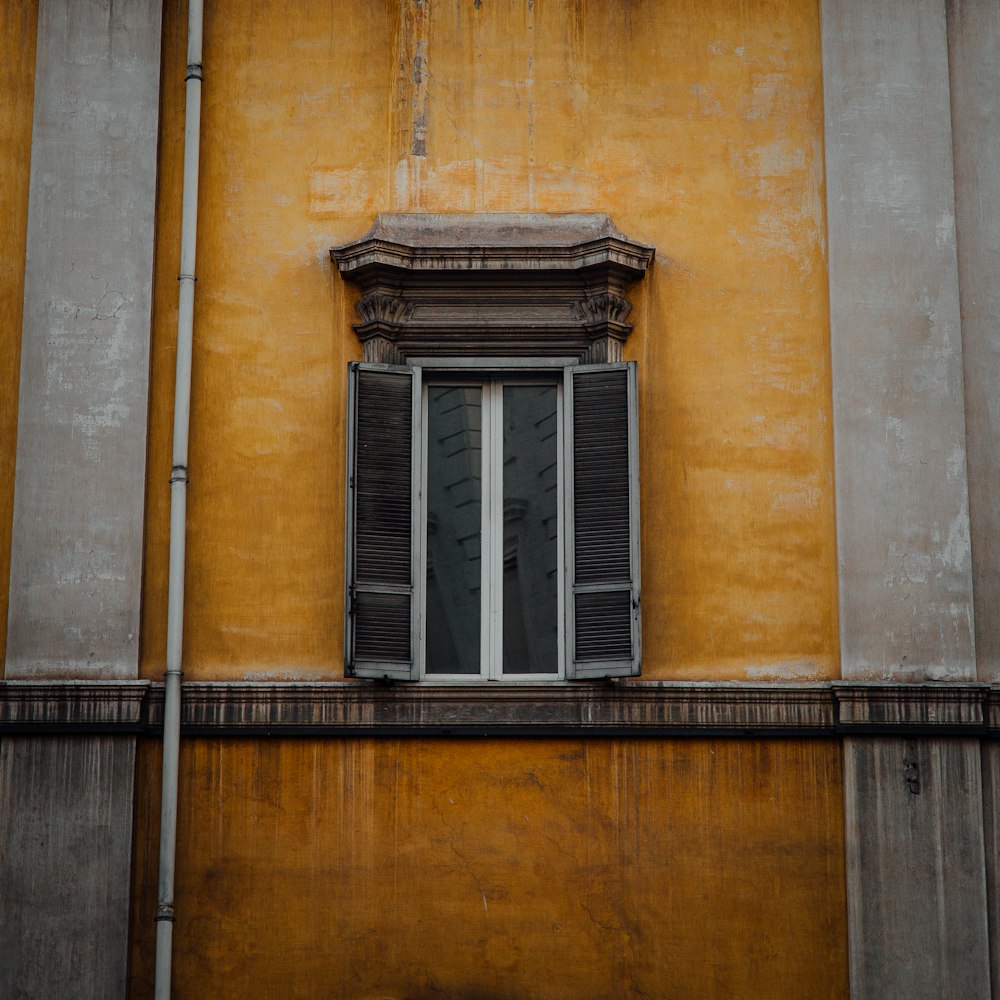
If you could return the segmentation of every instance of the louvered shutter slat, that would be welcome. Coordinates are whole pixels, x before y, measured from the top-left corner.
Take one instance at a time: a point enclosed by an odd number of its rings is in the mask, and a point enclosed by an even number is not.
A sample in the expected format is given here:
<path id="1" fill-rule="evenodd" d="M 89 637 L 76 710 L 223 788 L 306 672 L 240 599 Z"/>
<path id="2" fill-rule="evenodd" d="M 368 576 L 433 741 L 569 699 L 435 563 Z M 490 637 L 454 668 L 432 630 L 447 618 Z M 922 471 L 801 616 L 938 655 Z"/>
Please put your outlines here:
<path id="1" fill-rule="evenodd" d="M 640 654 L 638 524 L 637 404 L 635 364 L 628 363 L 572 367 L 566 370 L 567 425 L 566 430 L 568 571 L 567 636 L 570 651 L 566 676 L 578 678 L 636 675 L 639 671 Z"/>
<path id="2" fill-rule="evenodd" d="M 348 550 L 347 671 L 355 676 L 416 680 L 416 634 L 415 556 L 417 533 L 414 492 L 418 477 L 419 374 L 415 368 L 354 363 L 350 370 L 350 388 Z"/>

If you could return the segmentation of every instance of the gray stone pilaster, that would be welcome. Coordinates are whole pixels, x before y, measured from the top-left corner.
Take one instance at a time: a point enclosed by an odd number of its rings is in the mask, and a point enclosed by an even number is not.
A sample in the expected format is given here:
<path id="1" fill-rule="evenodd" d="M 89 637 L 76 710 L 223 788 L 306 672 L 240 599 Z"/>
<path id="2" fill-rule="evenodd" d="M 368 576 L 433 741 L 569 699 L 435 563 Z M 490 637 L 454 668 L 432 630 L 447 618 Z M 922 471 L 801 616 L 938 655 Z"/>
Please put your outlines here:
<path id="1" fill-rule="evenodd" d="M 966 1000 L 990 1000 L 990 981 L 980 751 L 978 739 L 847 738 L 844 745 L 845 809 L 852 998 L 926 1000 L 954 997 Z"/>
<path id="2" fill-rule="evenodd" d="M 948 17 L 958 253 L 961 300 L 969 490 L 975 606 L 975 635 L 979 677 L 984 680 L 1000 680 L 1000 125 L 1000 5 L 994 0 L 949 0 Z"/>
<path id="3" fill-rule="evenodd" d="M 160 66 L 161 0 L 41 0 L 38 20 L 35 99 L 31 158 L 6 670 L 6 677 L 131 677 L 137 673 Z"/>
<path id="4" fill-rule="evenodd" d="M 0 996 L 13 1000 L 122 1000 L 126 997 L 134 774 L 136 737 L 42 736 L 10 736 L 0 741 L 0 957 Z"/>
<path id="5" fill-rule="evenodd" d="M 958 246 L 956 240 L 948 23 L 945 0 L 821 0 L 842 674 L 846 679 L 970 680 L 976 677 Z M 975 739 L 846 738 L 844 763 L 851 986 L 853 1000 L 957 997 L 984 1000 L 990 996 L 990 963 L 980 746 Z"/>
<path id="6" fill-rule="evenodd" d="M 947 33 L 944 0 L 822 0 L 822 29 L 834 426 L 842 664 L 844 678 L 967 679 L 975 678 L 972 582 L 967 492 L 959 290 L 955 232 Z"/>
<path id="7" fill-rule="evenodd" d="M 993 1000 L 1000 1000 L 1000 880 L 1000 807 L 1000 742 L 993 740 L 982 742 L 982 781 L 984 796 L 983 804 L 988 916 L 990 943 L 990 968 Z"/>
<path id="8" fill-rule="evenodd" d="M 161 0 L 43 0 L 39 3 L 12 541 L 6 678 L 130 678 L 137 674 L 160 69 Z M 136 736 L 5 736 L 0 746 L 0 994 L 3 998 L 125 998 L 126 986 Z"/>

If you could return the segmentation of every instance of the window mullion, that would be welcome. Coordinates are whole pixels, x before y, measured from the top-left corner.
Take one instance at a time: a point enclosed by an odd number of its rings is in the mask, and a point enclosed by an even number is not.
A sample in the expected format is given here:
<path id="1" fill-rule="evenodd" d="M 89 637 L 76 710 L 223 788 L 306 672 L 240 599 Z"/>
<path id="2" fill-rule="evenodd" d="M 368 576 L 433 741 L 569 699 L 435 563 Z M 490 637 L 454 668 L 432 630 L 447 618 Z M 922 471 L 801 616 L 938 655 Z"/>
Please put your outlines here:
<path id="1" fill-rule="evenodd" d="M 482 476 L 481 491 L 481 630 L 481 652 L 480 675 L 486 679 L 492 679 L 494 675 L 494 550 L 494 491 L 495 471 L 493 462 L 495 429 L 494 424 L 494 388 L 491 380 L 485 379 L 482 385 L 482 408 L 481 429 L 482 447 L 481 472 Z"/>
<path id="2" fill-rule="evenodd" d="M 485 661 L 487 679 L 495 681 L 502 678 L 503 596 L 502 580 L 503 564 L 503 415 L 502 411 L 503 385 L 498 379 L 491 379 L 488 384 L 488 447 L 486 458 L 489 468 L 489 502 L 484 506 L 488 511 L 488 519 L 484 529 L 484 549 L 489 553 L 484 562 L 484 570 L 488 584 L 485 609 L 488 622 L 488 643 Z"/>
<path id="3" fill-rule="evenodd" d="M 418 666 L 418 676 L 424 678 L 426 674 L 427 658 L 427 590 L 428 556 L 427 533 L 428 501 L 428 411 L 429 389 L 427 385 L 422 385 L 420 393 L 420 432 L 419 436 L 420 458 L 420 479 L 418 485 L 419 520 L 418 557 L 415 579 L 420 581 L 419 620 L 419 641 L 417 646 Z"/>
<path id="4" fill-rule="evenodd" d="M 566 644 L 565 628 L 566 616 L 565 610 L 567 573 L 566 568 L 566 535 L 565 512 L 566 481 L 565 456 L 565 432 L 564 421 L 565 407 L 564 388 L 561 383 L 557 389 L 557 515 L 557 638 L 558 676 L 563 679 L 566 674 L 565 666 Z"/>
<path id="5" fill-rule="evenodd" d="M 484 379 L 481 390 L 481 408 L 480 429 L 481 447 L 480 470 L 481 479 L 480 490 L 481 523 L 480 536 L 480 677 L 488 677 L 491 659 L 491 628 L 490 543 L 489 526 L 491 522 L 491 490 L 492 472 L 490 463 L 492 426 L 491 419 L 491 395 L 489 381 Z"/>

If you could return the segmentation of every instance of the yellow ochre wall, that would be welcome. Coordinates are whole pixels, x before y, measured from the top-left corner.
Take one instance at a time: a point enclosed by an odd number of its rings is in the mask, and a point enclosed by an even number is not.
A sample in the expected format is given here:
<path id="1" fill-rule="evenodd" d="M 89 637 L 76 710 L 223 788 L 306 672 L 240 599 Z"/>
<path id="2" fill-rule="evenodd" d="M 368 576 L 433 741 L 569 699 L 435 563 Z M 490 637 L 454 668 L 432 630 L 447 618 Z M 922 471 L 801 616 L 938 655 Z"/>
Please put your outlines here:
<path id="1" fill-rule="evenodd" d="M 33 0 L 5 0 L 0 6 L 0 247 L 4 248 L 0 256 L 0 678 L 4 674 L 7 626 L 11 534 L 18 406 L 23 289 L 33 108 L 37 2 Z"/>
<path id="2" fill-rule="evenodd" d="M 644 677 L 655 679 L 782 679 L 834 677 L 838 671 L 827 292 L 824 253 L 821 79 L 817 4 L 798 0 L 576 0 L 417 0 L 343 3 L 262 1 L 207 6 L 189 515 L 185 669 L 187 678 L 335 678 L 342 674 L 343 459 L 346 361 L 360 355 L 352 330 L 354 296 L 328 263 L 328 247 L 361 236 L 378 211 L 607 211 L 627 235 L 657 246 L 656 268 L 633 292 L 635 329 L 625 352 L 640 363 Z M 143 676 L 162 677 L 165 642 L 168 498 L 183 117 L 184 3 L 166 0 L 142 656 Z"/>
<path id="3" fill-rule="evenodd" d="M 341 677 L 345 363 L 361 355 L 352 331 L 354 295 L 329 265 L 328 248 L 364 234 L 379 211 L 607 211 L 627 235 L 657 245 L 656 268 L 633 292 L 635 329 L 626 352 L 640 363 L 645 678 L 823 678 L 837 675 L 834 539 L 818 13 L 815 3 L 652 0 L 411 0 L 344 3 L 264 1 L 207 5 L 184 665 L 188 680 Z M 182 750 L 174 996 L 379 999 L 847 997 L 841 747 L 834 741 L 185 739 Z M 183 115 L 184 1 L 166 0 L 141 674 L 162 677 Z M 139 745 L 131 954 L 132 1000 L 150 997 L 158 832 L 159 744 Z"/>
<path id="4" fill-rule="evenodd" d="M 625 740 L 450 741 L 446 740 L 198 740 L 185 741 L 182 751 L 174 986 L 175 998 L 474 1000 L 695 1000 L 830 1000 L 848 997 L 839 744 L 833 741 Z M 159 743 L 140 743 L 130 997 L 151 998 L 156 876 Z"/>

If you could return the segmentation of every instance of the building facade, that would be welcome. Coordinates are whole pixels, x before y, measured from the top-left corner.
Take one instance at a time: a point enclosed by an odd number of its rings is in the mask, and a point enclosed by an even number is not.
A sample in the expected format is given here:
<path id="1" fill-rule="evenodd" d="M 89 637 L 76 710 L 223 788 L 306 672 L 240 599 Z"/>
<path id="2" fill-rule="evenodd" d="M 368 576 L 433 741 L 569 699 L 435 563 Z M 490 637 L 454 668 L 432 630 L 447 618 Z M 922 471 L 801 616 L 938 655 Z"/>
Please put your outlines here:
<path id="1" fill-rule="evenodd" d="M 0 290 L 0 997 L 153 997 L 169 593 L 172 482 L 186 481 L 181 733 L 173 900 L 172 996 L 375 998 L 1000 998 L 1000 778 L 1000 6 L 993 0 L 411 0 L 206 3 L 201 63 L 190 65 L 188 5 L 180 0 L 13 0 L 0 8 Z M 196 271 L 181 268 L 186 97 L 202 77 Z M 420 371 L 405 432 L 392 410 L 393 381 L 368 398 L 377 458 L 359 466 L 358 371 Z M 180 286 L 195 287 L 189 454 L 179 467 L 173 445 Z M 358 539 L 376 537 L 404 496 L 404 583 L 358 577 Z M 625 538 L 625 574 L 596 584 L 564 568 L 582 561 L 573 538 L 614 536 Z M 507 388 L 529 388 L 522 425 L 543 442 L 505 488 Z M 619 437 L 577 373 L 599 362 L 629 375 Z M 594 508 L 584 512 L 580 420 L 597 412 Z M 375 476 L 376 512 L 359 528 L 357 480 Z M 520 581 L 519 631 L 463 621 L 516 618 L 506 600 Z M 467 441 L 436 458 L 423 427 Z M 529 525 L 536 482 L 554 506 Z M 473 484 L 493 516 L 453 499 Z M 611 595 L 609 607 L 580 627 L 593 594 Z M 613 639 L 617 595 L 624 595 L 625 638 Z M 413 478 L 396 494 L 393 468 Z M 624 481 L 607 471 L 626 454 Z"/>

